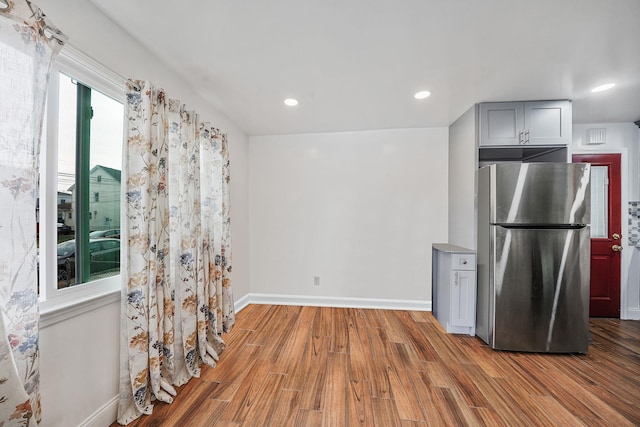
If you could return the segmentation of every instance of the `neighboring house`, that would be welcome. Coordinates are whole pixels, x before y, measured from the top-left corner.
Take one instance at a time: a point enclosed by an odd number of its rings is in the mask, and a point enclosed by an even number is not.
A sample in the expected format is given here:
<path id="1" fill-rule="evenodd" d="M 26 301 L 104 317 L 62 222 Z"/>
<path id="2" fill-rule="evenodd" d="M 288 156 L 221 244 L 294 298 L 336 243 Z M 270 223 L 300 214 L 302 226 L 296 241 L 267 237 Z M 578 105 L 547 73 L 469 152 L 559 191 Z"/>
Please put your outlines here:
<path id="1" fill-rule="evenodd" d="M 72 211 L 72 202 L 73 194 L 71 193 L 62 192 L 58 191 L 57 196 L 57 209 L 58 221 L 56 222 L 69 226 L 73 229 L 75 229 L 74 221 Z"/>
<path id="2" fill-rule="evenodd" d="M 121 171 L 100 165 L 96 165 L 90 171 L 90 200 L 88 218 L 89 216 L 89 227 L 90 231 L 100 230 L 120 227 L 120 195 Z M 75 200 L 75 184 L 68 188 L 72 195 L 71 206 L 71 212 L 77 212 Z"/>
<path id="3" fill-rule="evenodd" d="M 63 224 L 70 226 L 73 230 L 75 228 L 72 217 L 71 209 L 73 208 L 71 203 L 73 195 L 72 193 L 57 191 L 57 222 Z M 39 233 L 40 213 L 40 198 L 38 197 L 36 201 L 36 228 Z"/>
<path id="4" fill-rule="evenodd" d="M 67 203 L 70 204 L 71 202 L 72 197 L 72 193 L 70 193 L 58 191 L 57 196 L 57 204 L 59 205 Z"/>

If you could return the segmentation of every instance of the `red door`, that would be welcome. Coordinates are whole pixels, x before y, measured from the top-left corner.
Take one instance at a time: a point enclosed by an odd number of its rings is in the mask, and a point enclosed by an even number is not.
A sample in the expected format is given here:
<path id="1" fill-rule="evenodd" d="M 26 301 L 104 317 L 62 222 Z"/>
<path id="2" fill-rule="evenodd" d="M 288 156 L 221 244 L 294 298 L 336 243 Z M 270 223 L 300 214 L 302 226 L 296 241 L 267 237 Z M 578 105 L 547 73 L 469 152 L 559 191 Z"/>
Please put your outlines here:
<path id="1" fill-rule="evenodd" d="M 590 317 L 620 317 L 620 286 L 622 238 L 621 233 L 621 154 L 581 154 L 573 156 L 573 162 L 580 162 L 591 163 L 591 273 L 590 296 Z"/>

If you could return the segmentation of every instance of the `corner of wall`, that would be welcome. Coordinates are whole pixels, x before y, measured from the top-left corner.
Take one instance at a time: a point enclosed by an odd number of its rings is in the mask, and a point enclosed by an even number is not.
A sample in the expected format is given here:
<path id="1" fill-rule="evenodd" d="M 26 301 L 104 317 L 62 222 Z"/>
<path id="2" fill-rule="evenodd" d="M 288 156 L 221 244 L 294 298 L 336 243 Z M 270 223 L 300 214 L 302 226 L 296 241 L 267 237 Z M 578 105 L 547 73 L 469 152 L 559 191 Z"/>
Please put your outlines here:
<path id="1" fill-rule="evenodd" d="M 460 246 L 475 249 L 476 245 L 476 221 L 475 217 L 476 207 L 476 188 L 477 150 L 477 137 L 478 107 L 476 103 L 449 127 L 448 176 L 448 242 Z"/>

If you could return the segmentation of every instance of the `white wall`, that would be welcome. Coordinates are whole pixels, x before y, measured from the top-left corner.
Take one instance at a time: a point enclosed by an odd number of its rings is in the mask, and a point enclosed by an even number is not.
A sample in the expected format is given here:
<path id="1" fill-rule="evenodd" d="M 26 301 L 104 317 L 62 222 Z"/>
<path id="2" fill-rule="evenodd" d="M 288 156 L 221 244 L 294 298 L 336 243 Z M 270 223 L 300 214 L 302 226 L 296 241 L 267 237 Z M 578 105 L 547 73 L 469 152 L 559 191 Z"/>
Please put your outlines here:
<path id="1" fill-rule="evenodd" d="M 573 126 L 572 153 L 622 153 L 622 231 L 623 239 L 622 244 L 625 248 L 622 253 L 621 296 L 621 318 L 627 318 L 640 319 L 640 248 L 629 247 L 627 238 L 628 234 L 628 201 L 640 201 L 640 130 L 632 123 L 617 123 L 613 124 L 582 124 Z M 589 128 L 606 128 L 606 143 L 601 145 L 589 145 L 584 142 L 587 140 L 586 133 Z"/>
<path id="2" fill-rule="evenodd" d="M 478 165 L 478 159 L 477 136 L 478 110 L 477 103 L 468 110 L 449 127 L 449 168 L 448 172 L 449 182 L 449 203 L 448 208 L 449 216 L 448 243 L 476 250 L 477 238 L 477 184 L 476 180 Z"/>
<path id="3" fill-rule="evenodd" d="M 43 412 L 43 426 L 76 426 L 89 418 L 104 406 L 113 403 L 104 415 L 110 418 L 102 421 L 111 422 L 115 421 L 115 397 L 118 391 L 119 363 L 119 320 L 120 308 L 119 303 L 113 303 L 74 318 L 47 327 L 40 331 L 40 375 Z"/>
<path id="4" fill-rule="evenodd" d="M 164 88 L 171 97 L 179 99 L 217 127 L 228 133 L 231 164 L 231 207 L 232 215 L 234 296 L 236 300 L 249 293 L 248 186 L 249 151 L 247 135 L 223 114 L 215 109 L 193 89 L 127 34 L 98 11 L 88 0 L 38 0 L 37 4 L 45 13 L 69 38 L 69 43 L 114 71 L 126 77 L 149 80 Z M 85 422 L 89 416 L 103 409 L 102 414 L 110 422 L 115 420 L 113 400 L 118 391 L 119 342 L 119 302 L 115 302 L 99 309 L 41 329 L 40 336 L 41 357 L 40 361 L 43 414 L 43 426 L 75 426 Z M 93 418 L 93 425 L 104 425 L 104 418 Z"/>
<path id="5" fill-rule="evenodd" d="M 286 295 L 431 301 L 431 243 L 447 241 L 447 208 L 448 128 L 430 128 L 250 137 L 250 240 L 251 292 Z M 320 276 L 320 286 L 314 286 L 314 276 Z"/>
<path id="6" fill-rule="evenodd" d="M 622 149 L 627 150 L 627 158 L 622 160 L 627 166 L 629 181 L 627 184 L 628 194 L 628 201 L 640 200 L 640 130 L 634 123 L 613 123 L 609 124 L 579 124 L 573 125 L 573 133 L 572 150 L 574 153 L 579 152 L 617 152 Z M 606 129 L 606 143 L 599 145 L 592 145 L 586 144 L 587 136 L 586 137 L 587 130 L 592 128 L 602 128 Z"/>

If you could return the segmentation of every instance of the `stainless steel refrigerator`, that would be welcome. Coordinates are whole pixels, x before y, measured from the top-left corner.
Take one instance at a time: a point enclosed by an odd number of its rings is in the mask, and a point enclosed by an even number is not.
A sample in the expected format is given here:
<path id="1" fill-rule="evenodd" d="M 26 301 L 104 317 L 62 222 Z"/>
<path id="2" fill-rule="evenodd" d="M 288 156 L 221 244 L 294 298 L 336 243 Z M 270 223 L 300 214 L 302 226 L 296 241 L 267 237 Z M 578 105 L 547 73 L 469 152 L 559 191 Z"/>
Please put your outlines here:
<path id="1" fill-rule="evenodd" d="M 478 245 L 477 249 L 478 275 L 476 334 L 494 349 L 532 352 L 583 353 L 588 351 L 589 332 L 588 328 L 590 265 L 590 164 L 543 163 L 501 163 L 480 168 L 478 172 Z"/>

